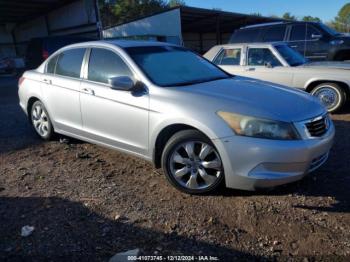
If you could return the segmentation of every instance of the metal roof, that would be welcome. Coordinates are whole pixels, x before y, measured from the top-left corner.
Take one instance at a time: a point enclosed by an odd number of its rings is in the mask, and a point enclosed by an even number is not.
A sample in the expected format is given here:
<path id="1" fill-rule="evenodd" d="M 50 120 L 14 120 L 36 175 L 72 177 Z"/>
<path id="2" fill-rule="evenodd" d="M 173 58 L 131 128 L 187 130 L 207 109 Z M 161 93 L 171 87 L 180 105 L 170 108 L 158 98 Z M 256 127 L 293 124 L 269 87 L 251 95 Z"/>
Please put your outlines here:
<path id="1" fill-rule="evenodd" d="M 215 31 L 219 25 L 221 33 L 228 32 L 232 33 L 232 29 L 236 29 L 244 26 L 256 24 L 265 23 L 278 22 L 283 21 L 283 19 L 267 17 L 252 15 L 230 12 L 219 10 L 214 10 L 192 7 L 183 6 L 185 7 L 180 7 L 181 9 L 182 30 L 185 32 L 195 31 L 204 33 L 214 31 Z"/>
<path id="2" fill-rule="evenodd" d="M 13 23 L 19 23 L 27 21 L 46 14 L 51 10 L 56 9 L 69 3 L 74 2 L 74 0 L 0 0 L 0 24 Z"/>
<path id="3" fill-rule="evenodd" d="M 285 21 L 284 19 L 275 18 L 251 15 L 244 14 L 211 9 L 207 9 L 195 7 L 185 6 L 180 6 L 167 9 L 166 10 L 152 13 L 146 16 L 142 16 L 126 21 L 122 23 L 110 26 L 104 27 L 104 29 L 108 29 L 132 22 L 133 22 L 160 14 L 171 11 L 176 9 L 180 9 L 182 28 L 183 31 L 187 31 L 206 32 L 216 31 L 217 24 L 216 22 L 218 18 L 220 22 L 220 32 L 232 32 L 232 28 L 238 28 L 243 26 L 261 23 L 265 23 Z"/>

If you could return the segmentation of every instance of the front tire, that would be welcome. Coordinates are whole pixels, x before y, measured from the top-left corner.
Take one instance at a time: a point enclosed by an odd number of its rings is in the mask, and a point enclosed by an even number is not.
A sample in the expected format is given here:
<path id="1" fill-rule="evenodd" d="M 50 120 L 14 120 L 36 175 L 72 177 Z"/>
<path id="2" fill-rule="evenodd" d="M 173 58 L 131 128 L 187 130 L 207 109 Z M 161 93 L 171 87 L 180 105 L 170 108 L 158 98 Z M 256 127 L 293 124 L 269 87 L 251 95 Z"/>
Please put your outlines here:
<path id="1" fill-rule="evenodd" d="M 54 131 L 50 118 L 46 109 L 42 102 L 38 100 L 38 101 L 34 102 L 34 103 L 31 108 L 30 115 L 32 124 L 36 132 L 42 139 L 46 140 L 50 140 L 54 135 Z"/>
<path id="2" fill-rule="evenodd" d="M 341 107 L 345 104 L 346 100 L 346 94 L 345 92 L 338 84 L 334 83 L 322 83 L 314 88 L 311 92 L 311 94 L 319 99 L 323 105 L 327 108 L 328 112 L 332 113 L 337 111 L 341 109 Z"/>
<path id="3" fill-rule="evenodd" d="M 162 158 L 162 166 L 168 180 L 174 187 L 183 192 L 190 194 L 201 194 L 215 191 L 222 183 L 224 179 L 224 172 L 221 159 L 215 147 L 209 139 L 199 131 L 193 130 L 185 130 L 177 133 L 170 138 L 163 151 Z"/>

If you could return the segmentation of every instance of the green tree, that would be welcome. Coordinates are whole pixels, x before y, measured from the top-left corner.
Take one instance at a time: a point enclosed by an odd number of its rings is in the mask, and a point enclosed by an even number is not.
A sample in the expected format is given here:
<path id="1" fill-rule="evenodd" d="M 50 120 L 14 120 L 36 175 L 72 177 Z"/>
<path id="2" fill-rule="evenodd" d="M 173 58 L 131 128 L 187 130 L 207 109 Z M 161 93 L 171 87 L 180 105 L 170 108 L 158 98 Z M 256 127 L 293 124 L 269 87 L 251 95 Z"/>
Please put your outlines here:
<path id="1" fill-rule="evenodd" d="M 186 5 L 185 1 L 181 0 L 170 0 L 168 4 L 169 8 L 170 7 L 185 6 Z"/>
<path id="2" fill-rule="evenodd" d="M 288 20 L 293 20 L 294 21 L 298 19 L 294 16 L 290 14 L 292 13 L 289 12 L 287 12 L 283 14 L 282 18 Z"/>
<path id="3" fill-rule="evenodd" d="M 250 14 L 250 15 L 258 17 L 261 17 L 262 16 L 261 13 L 257 12 L 253 13 Z"/>
<path id="4" fill-rule="evenodd" d="M 169 7 L 167 2 L 164 0 L 110 0 L 98 0 L 102 25 L 104 27 L 110 26 L 126 22 L 136 18 L 149 15 L 156 12 L 162 11 Z"/>
<path id="5" fill-rule="evenodd" d="M 341 32 L 345 32 L 349 33 L 350 31 L 350 3 L 346 4 L 340 9 L 340 10 L 334 21 L 331 22 L 331 23 L 335 29 Z"/>
<path id="6" fill-rule="evenodd" d="M 322 22 L 320 18 L 311 16 L 305 16 L 301 19 L 304 21 L 309 22 Z"/>
<path id="7" fill-rule="evenodd" d="M 134 19 L 152 14 L 156 12 L 162 11 L 170 7 L 181 6 L 186 5 L 184 0 L 127 0 L 98 0 L 101 18 L 103 27 L 111 26 L 127 22 Z"/>

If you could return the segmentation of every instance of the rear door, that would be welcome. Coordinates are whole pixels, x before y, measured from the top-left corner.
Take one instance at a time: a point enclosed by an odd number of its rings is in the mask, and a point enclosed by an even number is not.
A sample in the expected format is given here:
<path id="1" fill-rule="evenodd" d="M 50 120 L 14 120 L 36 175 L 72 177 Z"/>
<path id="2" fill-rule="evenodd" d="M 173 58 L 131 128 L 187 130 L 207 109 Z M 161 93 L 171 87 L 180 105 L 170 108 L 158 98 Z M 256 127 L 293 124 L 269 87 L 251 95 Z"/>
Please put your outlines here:
<path id="1" fill-rule="evenodd" d="M 86 49 L 82 48 L 76 48 L 72 49 L 69 49 L 62 52 L 49 60 L 47 66 L 46 73 L 43 77 L 44 93 L 46 103 L 45 105 L 57 129 L 72 133 L 75 133 L 82 128 L 82 125 L 80 109 L 79 94 L 81 79 L 80 79 L 82 63 Z"/>
<path id="2" fill-rule="evenodd" d="M 304 56 L 307 54 L 305 54 L 306 42 L 306 24 L 304 23 L 296 24 L 294 24 L 290 26 L 290 30 L 289 39 L 288 43 L 290 47 L 294 49 Z"/>

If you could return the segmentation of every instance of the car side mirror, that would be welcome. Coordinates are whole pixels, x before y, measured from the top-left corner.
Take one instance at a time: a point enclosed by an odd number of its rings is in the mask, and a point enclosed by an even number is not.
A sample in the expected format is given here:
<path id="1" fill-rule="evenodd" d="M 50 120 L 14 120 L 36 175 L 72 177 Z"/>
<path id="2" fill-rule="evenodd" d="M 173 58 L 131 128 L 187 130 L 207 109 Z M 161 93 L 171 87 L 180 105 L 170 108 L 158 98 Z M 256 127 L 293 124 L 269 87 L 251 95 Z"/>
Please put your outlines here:
<path id="1" fill-rule="evenodd" d="M 111 89 L 117 90 L 128 91 L 132 90 L 135 86 L 135 82 L 131 77 L 127 76 L 118 76 L 116 77 L 112 77 L 108 79 L 108 83 L 111 87 Z"/>
<path id="2" fill-rule="evenodd" d="M 311 37 L 313 39 L 319 39 L 323 37 L 323 35 L 319 34 L 312 34 Z"/>

